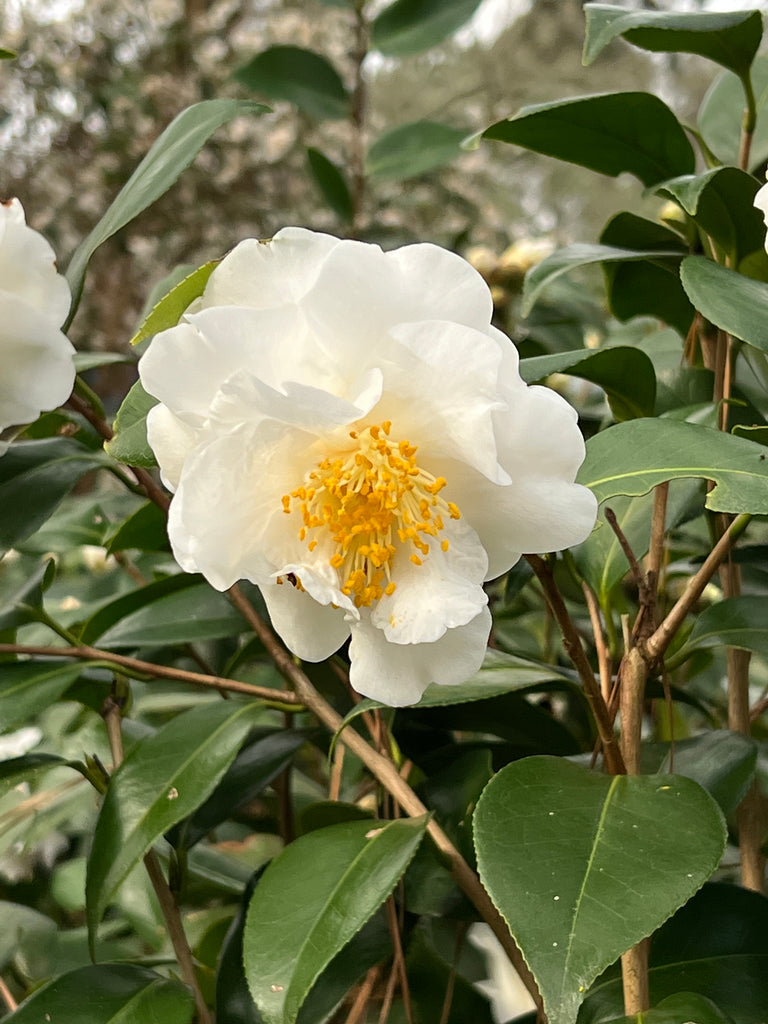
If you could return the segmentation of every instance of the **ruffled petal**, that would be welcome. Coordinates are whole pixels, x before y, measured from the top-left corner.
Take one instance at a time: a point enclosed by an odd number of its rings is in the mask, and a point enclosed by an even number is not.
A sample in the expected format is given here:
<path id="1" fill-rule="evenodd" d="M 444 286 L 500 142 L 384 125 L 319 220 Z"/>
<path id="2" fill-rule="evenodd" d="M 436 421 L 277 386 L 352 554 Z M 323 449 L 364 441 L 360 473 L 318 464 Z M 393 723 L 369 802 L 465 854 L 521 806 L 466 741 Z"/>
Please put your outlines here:
<path id="1" fill-rule="evenodd" d="M 165 486 L 172 492 L 176 490 L 185 461 L 192 452 L 197 442 L 198 432 L 180 419 L 165 405 L 159 404 L 151 408 L 147 416 L 147 437 L 149 444 L 157 459 L 160 469 L 161 478 Z"/>
<path id="2" fill-rule="evenodd" d="M 22 206 L 17 198 L 5 203 L 0 203 L 0 223 L 2 230 L 0 237 L 0 295 L 14 296 L 33 310 L 53 328 L 59 328 L 65 320 L 69 311 L 71 299 L 68 282 L 55 268 L 55 255 L 51 246 L 41 234 L 26 225 Z"/>
<path id="3" fill-rule="evenodd" d="M 448 630 L 437 642 L 412 645 L 394 645 L 366 618 L 351 624 L 350 663 L 350 682 L 358 693 L 394 707 L 416 704 L 429 684 L 460 685 L 479 670 L 483 660 L 492 622 L 489 610 L 485 607 L 472 621 L 463 626 Z"/>
<path id="4" fill-rule="evenodd" d="M 347 639 L 350 631 L 342 610 L 327 604 L 320 604 L 310 594 L 295 587 L 286 581 L 281 585 L 262 585 L 261 589 L 273 627 L 286 645 L 297 657 L 310 662 L 318 662 L 335 653 Z"/>

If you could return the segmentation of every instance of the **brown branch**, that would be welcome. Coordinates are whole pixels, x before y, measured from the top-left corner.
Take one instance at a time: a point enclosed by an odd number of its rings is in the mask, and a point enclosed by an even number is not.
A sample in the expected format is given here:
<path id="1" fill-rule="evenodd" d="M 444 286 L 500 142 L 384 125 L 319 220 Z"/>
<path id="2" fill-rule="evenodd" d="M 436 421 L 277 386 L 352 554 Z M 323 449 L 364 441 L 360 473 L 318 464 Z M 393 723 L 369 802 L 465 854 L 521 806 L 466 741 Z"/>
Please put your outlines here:
<path id="1" fill-rule="evenodd" d="M 556 584 L 551 570 L 545 561 L 538 555 L 525 555 L 526 559 L 532 567 L 542 586 L 550 607 L 561 629 L 565 647 L 579 674 L 585 694 L 592 710 L 603 749 L 607 767 L 611 774 L 624 774 L 626 770 L 613 730 L 609 712 L 575 627 Z"/>
<path id="2" fill-rule="evenodd" d="M 646 561 L 646 572 L 649 577 L 652 575 L 657 584 L 661 574 L 664 549 L 664 542 L 666 527 L 666 517 L 669 483 L 664 481 L 655 488 L 650 541 L 648 555 Z"/>
<path id="3" fill-rule="evenodd" d="M 16 1010 L 18 1005 L 11 992 L 1 975 L 0 976 L 0 997 L 5 1004 L 10 1013 Z"/>
<path id="4" fill-rule="evenodd" d="M 605 640 L 600 615 L 600 609 L 596 596 L 586 581 L 582 580 L 582 590 L 584 594 L 592 626 L 598 660 L 601 692 L 605 703 L 609 705 L 612 689 L 612 659 Z"/>
<path id="5" fill-rule="evenodd" d="M 394 897 L 390 896 L 386 902 L 386 916 L 392 939 L 395 969 L 400 981 L 400 987 L 407 1024 L 413 1024 L 413 1018 L 407 972 L 401 938 L 400 929 Z"/>
<path id="6" fill-rule="evenodd" d="M 80 660 L 108 662 L 122 669 L 128 674 L 137 673 L 142 676 L 174 680 L 215 689 L 221 692 L 237 692 L 253 698 L 280 704 L 299 705 L 296 695 L 289 691 L 275 690 L 222 677 L 206 675 L 182 669 L 164 666 L 116 654 L 89 646 L 65 647 L 34 645 L 0 644 L 0 654 L 18 654 L 34 656 L 74 658 Z"/>
<path id="7" fill-rule="evenodd" d="M 409 817 L 419 817 L 427 813 L 427 808 L 400 775 L 392 761 L 375 750 L 353 729 L 344 725 L 342 718 L 315 689 L 308 677 L 247 600 L 236 584 L 228 592 L 230 598 L 259 638 L 279 671 L 292 685 L 300 702 L 312 711 L 319 720 L 334 734 L 341 730 L 339 738 L 365 765 Z M 491 928 L 540 1009 L 542 1004 L 535 982 L 504 921 L 477 876 L 440 826 L 432 818 L 427 827 L 428 833 L 449 865 L 453 878 Z"/>

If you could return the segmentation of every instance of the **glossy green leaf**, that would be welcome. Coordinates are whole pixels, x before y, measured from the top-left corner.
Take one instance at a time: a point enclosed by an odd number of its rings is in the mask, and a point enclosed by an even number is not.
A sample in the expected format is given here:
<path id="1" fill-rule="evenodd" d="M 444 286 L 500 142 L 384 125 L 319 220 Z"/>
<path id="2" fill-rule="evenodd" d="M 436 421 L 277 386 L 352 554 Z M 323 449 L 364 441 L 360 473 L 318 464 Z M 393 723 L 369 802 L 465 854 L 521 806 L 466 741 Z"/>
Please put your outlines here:
<path id="1" fill-rule="evenodd" d="M 130 341 L 130 345 L 135 345 L 161 331 L 177 325 L 182 315 L 192 301 L 204 293 L 208 278 L 221 260 L 212 260 L 199 267 L 170 289 L 154 306 Z"/>
<path id="2" fill-rule="evenodd" d="M 220 952 L 216 977 L 216 1009 L 217 1019 L 228 1024 L 263 1024 L 263 1018 L 254 1003 L 249 991 L 243 967 L 243 937 L 247 907 L 256 884 L 263 873 L 261 867 L 249 881 L 237 912 L 224 939 Z"/>
<path id="3" fill-rule="evenodd" d="M 721 600 L 704 609 L 699 615 L 681 653 L 690 653 L 695 649 L 731 646 L 766 655 L 768 651 L 768 597 L 761 595 L 747 595 Z"/>
<path id="4" fill-rule="evenodd" d="M 620 262 L 661 259 L 668 259 L 675 254 L 663 249 L 635 250 L 606 245 L 577 243 L 556 251 L 535 266 L 527 273 L 524 284 L 521 313 L 527 316 L 543 290 L 559 277 L 581 267 L 609 262 Z M 678 239 L 675 246 L 678 259 L 682 259 L 686 251 Z"/>
<path id="5" fill-rule="evenodd" d="M 680 992 L 665 999 L 655 1007 L 640 1014 L 611 1021 L 606 1024 L 679 1024 L 683 1021 L 699 1024 L 731 1024 L 730 1018 L 725 1016 L 709 999 L 696 993 Z"/>
<path id="6" fill-rule="evenodd" d="M 362 927 L 391 892 L 413 856 L 426 830 L 427 818 L 380 822 L 350 822 L 314 832 L 299 838 L 269 865 L 251 900 L 244 937 L 244 959 L 249 988 L 267 1024 L 293 1024 L 306 997 L 321 972 Z M 282 922 L 279 929 L 274 927 L 275 920 Z"/>
<path id="7" fill-rule="evenodd" d="M 656 377 L 652 362 L 646 354 L 639 349 L 625 346 L 617 346 L 594 351 L 574 351 L 530 358 L 520 361 L 520 374 L 528 384 L 540 380 L 552 373 L 563 373 L 596 383 L 605 391 L 611 408 L 617 420 L 653 415 L 656 395 Z"/>
<path id="8" fill-rule="evenodd" d="M 629 42 L 645 50 L 670 53 L 692 53 L 709 59 L 740 75 L 747 74 L 762 39 L 762 19 L 758 11 L 676 13 L 657 11 L 629 11 L 625 8 L 601 3 L 589 3 L 585 5 L 586 27 L 583 62 L 587 66 L 614 39 L 621 35 Z"/>
<path id="9" fill-rule="evenodd" d="M 616 535 L 605 519 L 605 512 L 603 507 L 598 514 L 599 525 L 583 543 L 572 551 L 577 567 L 596 594 L 602 607 L 606 607 L 611 591 L 629 572 L 629 563 Z M 637 558 L 642 559 L 649 549 L 652 514 L 655 499 L 652 493 L 633 498 L 615 494 L 606 505 L 613 511 L 622 530 Z M 671 481 L 667 499 L 667 529 L 673 528 L 682 518 L 693 501 L 701 502 L 701 483 L 693 480 Z"/>
<path id="10" fill-rule="evenodd" d="M 166 513 L 153 502 L 149 501 L 141 506 L 120 525 L 107 541 L 107 553 L 134 548 L 149 551 L 168 550 L 167 521 Z"/>
<path id="11" fill-rule="evenodd" d="M 706 506 L 714 511 L 761 514 L 768 513 L 768 460 L 763 458 L 762 445 L 697 424 L 669 419 L 636 419 L 610 427 L 587 440 L 587 455 L 577 475 L 578 482 L 590 487 L 600 503 L 620 494 L 631 495 L 645 494 L 659 483 L 677 478 L 698 477 L 715 481 L 716 485 L 706 496 Z"/>
<path id="12" fill-rule="evenodd" d="M 488 784 L 473 816 L 475 843 L 481 880 L 504 917 L 536 979 L 550 1024 L 572 1024 L 589 984 L 625 950 L 658 927 L 702 885 L 718 865 L 726 840 L 725 822 L 715 802 L 695 783 L 677 776 L 606 776 L 556 758 L 535 756 L 507 766 Z"/>
<path id="13" fill-rule="evenodd" d="M 671 771 L 694 780 L 711 794 L 726 815 L 734 812 L 746 794 L 753 779 L 757 760 L 757 746 L 751 738 L 724 729 L 711 731 L 695 737 L 676 742 L 662 762 L 659 771 Z"/>
<path id="14" fill-rule="evenodd" d="M 376 17 L 371 28 L 371 46 L 387 56 L 401 57 L 420 52 L 436 45 L 452 34 L 470 18 L 480 4 L 480 0 L 395 0 Z"/>
<path id="15" fill-rule="evenodd" d="M 224 595 L 203 583 L 193 587 L 185 587 L 137 608 L 118 621 L 100 636 L 99 645 L 106 649 L 114 649 L 154 645 L 167 645 L 201 641 L 236 635 L 247 628 L 245 621 Z"/>
<path id="16" fill-rule="evenodd" d="M 371 177 L 381 180 L 401 180 L 426 173 L 448 163 L 462 154 L 461 143 L 466 137 L 466 132 L 436 122 L 420 121 L 399 126 L 379 137 L 369 148 L 366 159 L 366 173 Z"/>
<path id="17" fill-rule="evenodd" d="M 670 109 L 654 95 L 642 91 L 588 96 L 525 107 L 514 117 L 494 124 L 482 133 L 482 137 L 510 143 L 611 176 L 625 172 L 633 174 L 647 187 L 677 175 L 694 173 L 695 167 L 694 151 L 682 127 Z"/>
<path id="18" fill-rule="evenodd" d="M 109 601 L 97 610 L 83 626 L 80 639 L 85 644 L 94 644 L 109 629 L 131 613 L 180 590 L 201 585 L 202 577 L 192 574 L 178 574 L 160 579 L 122 595 Z"/>
<path id="19" fill-rule="evenodd" d="M 348 117 L 350 112 L 350 99 L 341 77 L 327 58 L 313 51 L 290 45 L 273 46 L 258 54 L 234 73 L 234 77 L 249 89 L 271 99 L 291 102 L 315 119 L 342 119 Z"/>
<path id="20" fill-rule="evenodd" d="M 306 741 L 306 734 L 296 730 L 282 730 L 259 735 L 245 746 L 238 754 L 226 773 L 208 798 L 195 812 L 188 821 L 179 826 L 179 845 L 188 848 L 192 846 L 243 806 L 253 801 L 291 762 L 296 752 Z"/>
<path id="21" fill-rule="evenodd" d="M 107 464 L 103 453 L 86 448 L 72 439 L 59 437 L 36 441 L 25 441 L 12 444 L 0 460 L 0 507 L 4 511 L 0 521 L 0 553 L 16 546 L 32 534 L 46 521 L 85 472 Z"/>
<path id="22" fill-rule="evenodd" d="M 323 198 L 329 207 L 344 224 L 348 223 L 352 220 L 353 212 L 352 200 L 347 182 L 341 170 L 318 149 L 309 147 L 307 151 L 308 164 L 313 177 Z"/>
<path id="23" fill-rule="evenodd" d="M 657 192 L 676 201 L 697 223 L 736 263 L 757 250 L 763 251 L 766 230 L 762 215 L 754 206 L 754 198 L 761 185 L 754 176 L 735 167 L 718 167 L 696 175 L 684 175 L 658 185 Z"/>
<path id="24" fill-rule="evenodd" d="M 14 629 L 24 624 L 40 620 L 43 603 L 43 595 L 50 586 L 56 576 L 56 564 L 54 558 L 48 558 L 33 572 L 21 588 L 0 603 L 0 631 Z"/>
<path id="25" fill-rule="evenodd" d="M 765 1017 L 768 969 L 768 901 L 766 897 L 731 884 L 711 883 L 706 885 L 651 938 L 649 981 L 652 1006 L 684 990 L 710 999 L 735 1024 L 763 1024 Z M 623 1014 L 623 997 L 619 966 L 606 973 L 593 987 L 579 1014 L 579 1024 L 601 1024 Z"/>
<path id="26" fill-rule="evenodd" d="M 61 767 L 74 766 L 74 763 L 58 755 L 43 753 L 28 753 L 0 761 L 0 796 L 20 782 L 31 779 L 40 773 L 55 767 Z M 2 678 L 2 670 L 0 670 L 0 681 Z"/>
<path id="27" fill-rule="evenodd" d="M 129 390 L 118 411 L 113 425 L 114 437 L 103 445 L 110 456 L 119 461 L 133 466 L 148 467 L 156 466 L 157 462 L 148 441 L 146 420 L 149 410 L 157 404 L 157 400 L 145 391 L 139 379 Z"/>
<path id="28" fill-rule="evenodd" d="M 706 144 L 723 163 L 737 165 L 741 139 L 741 127 L 745 102 L 744 88 L 740 80 L 734 73 L 725 71 L 712 83 L 703 100 L 698 115 L 698 125 Z M 768 119 L 765 114 L 768 97 L 768 57 L 757 56 L 752 66 L 751 77 L 756 99 L 757 122 L 750 153 L 750 169 L 756 167 L 768 158 Z"/>
<path id="29" fill-rule="evenodd" d="M 71 259 L 66 274 L 73 296 L 73 303 L 68 325 L 74 315 L 82 290 L 86 269 L 92 255 L 98 247 L 153 203 L 172 186 L 216 129 L 236 116 L 263 113 L 267 108 L 251 102 L 231 99 L 212 99 L 197 103 L 183 110 L 160 135 L 95 227 L 78 247 Z"/>
<path id="30" fill-rule="evenodd" d="M 701 256 L 692 256 L 685 259 L 681 266 L 681 281 L 693 304 L 712 323 L 738 338 L 764 351 L 768 351 L 768 284 L 753 280 Z"/>
<path id="31" fill-rule="evenodd" d="M 450 948 L 441 955 L 427 937 L 427 928 L 418 925 L 412 935 L 406 955 L 406 965 L 411 997 L 414 1008 L 414 1019 L 425 1022 L 438 1022 L 442 1020 L 447 1024 L 490 1024 L 499 1019 L 494 1016 L 488 998 L 456 970 L 449 961 L 453 952 Z M 443 1017 L 445 998 L 449 985 L 452 990 L 450 1016 Z"/>
<path id="32" fill-rule="evenodd" d="M 0 60 L 10 59 L 14 59 L 17 55 L 15 52 L 6 48 L 0 47 Z"/>
<path id="33" fill-rule="evenodd" d="M 7 731 L 13 727 L 27 722 L 58 699 L 82 672 L 82 663 L 48 659 L 39 661 L 7 662 L 0 663 L 0 732 Z"/>
<path id="34" fill-rule="evenodd" d="M 257 703 L 221 702 L 203 704 L 178 715 L 162 728 L 136 745 L 113 775 L 98 818 L 88 862 L 86 895 L 89 935 L 93 944 L 98 924 L 121 883 L 163 833 L 192 812 L 204 802 L 229 767 L 260 709 Z"/>
<path id="35" fill-rule="evenodd" d="M 35 992 L 6 1019 L 9 1024 L 36 1024 L 49 1021 L 58 1024 L 149 1024 L 156 1021 L 165 1024 L 189 1024 L 193 1018 L 194 1005 L 191 993 L 181 983 L 164 978 L 154 972 L 138 966 L 114 963 L 86 966 L 62 975 Z"/>

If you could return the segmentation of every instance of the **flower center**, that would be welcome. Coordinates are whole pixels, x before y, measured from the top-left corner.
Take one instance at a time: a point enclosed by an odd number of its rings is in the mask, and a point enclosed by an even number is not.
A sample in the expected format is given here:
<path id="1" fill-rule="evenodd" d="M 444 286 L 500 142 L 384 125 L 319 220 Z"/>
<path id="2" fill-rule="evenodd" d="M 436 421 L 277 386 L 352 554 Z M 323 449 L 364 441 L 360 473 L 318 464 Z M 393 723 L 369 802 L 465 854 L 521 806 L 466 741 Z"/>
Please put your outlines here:
<path id="1" fill-rule="evenodd" d="M 439 493 L 447 484 L 443 477 L 435 477 L 418 466 L 415 459 L 417 448 L 406 440 L 395 442 L 390 439 L 391 421 L 349 432 L 355 445 L 351 450 L 327 457 L 306 475 L 302 485 L 282 498 L 283 511 L 288 515 L 298 508 L 303 522 L 298 534 L 312 552 L 317 546 L 323 530 L 329 532 L 335 549 L 328 562 L 339 571 L 342 582 L 341 590 L 359 607 L 365 607 L 396 589 L 391 577 L 394 557 L 404 549 L 414 564 L 420 565 L 444 527 L 444 518 L 460 519 L 460 511 L 454 503 L 445 501 Z M 450 543 L 445 538 L 440 542 L 442 550 L 447 551 Z"/>

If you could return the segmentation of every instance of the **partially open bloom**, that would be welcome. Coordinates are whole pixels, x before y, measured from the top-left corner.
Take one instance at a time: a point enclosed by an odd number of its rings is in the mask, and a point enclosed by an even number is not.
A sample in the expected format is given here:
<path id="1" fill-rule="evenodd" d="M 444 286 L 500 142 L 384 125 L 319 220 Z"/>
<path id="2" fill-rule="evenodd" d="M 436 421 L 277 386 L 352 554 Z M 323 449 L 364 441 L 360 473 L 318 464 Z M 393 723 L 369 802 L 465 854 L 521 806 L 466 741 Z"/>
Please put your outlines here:
<path id="1" fill-rule="evenodd" d="M 0 430 L 35 420 L 41 411 L 53 409 L 67 399 L 71 392 L 75 375 L 73 359 L 74 349 L 60 329 L 70 308 L 70 292 L 65 278 L 57 272 L 53 250 L 43 236 L 26 225 L 23 209 L 18 199 L 0 202 L 0 364 Z"/>
<path id="2" fill-rule="evenodd" d="M 149 412 L 148 433 L 166 485 L 174 491 L 168 529 L 175 556 L 184 570 L 201 572 L 219 590 L 244 577 L 262 589 L 274 627 L 294 654 L 309 661 L 323 660 L 350 637 L 351 683 L 357 691 L 396 706 L 416 702 L 430 683 L 458 684 L 481 665 L 491 622 L 482 583 L 505 572 L 523 553 L 562 549 L 586 538 L 594 523 L 596 507 L 592 493 L 572 481 L 585 453 L 574 410 L 554 392 L 522 383 L 513 344 L 490 324 L 492 305 L 487 285 L 464 259 L 430 244 L 411 245 L 385 254 L 375 246 L 288 227 L 267 243 L 245 240 L 212 273 L 203 296 L 188 309 L 179 325 L 156 336 L 139 366 L 143 386 L 161 402 Z"/>

